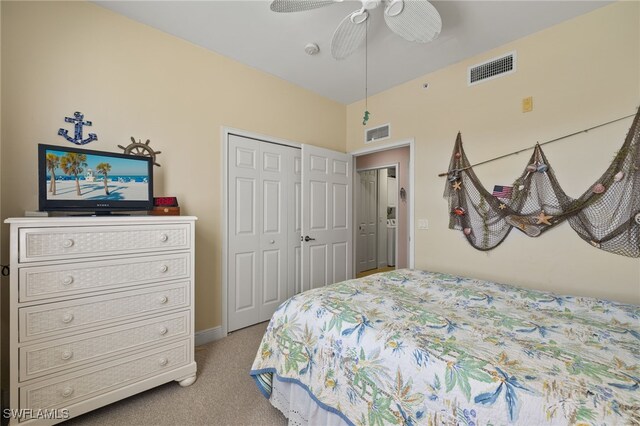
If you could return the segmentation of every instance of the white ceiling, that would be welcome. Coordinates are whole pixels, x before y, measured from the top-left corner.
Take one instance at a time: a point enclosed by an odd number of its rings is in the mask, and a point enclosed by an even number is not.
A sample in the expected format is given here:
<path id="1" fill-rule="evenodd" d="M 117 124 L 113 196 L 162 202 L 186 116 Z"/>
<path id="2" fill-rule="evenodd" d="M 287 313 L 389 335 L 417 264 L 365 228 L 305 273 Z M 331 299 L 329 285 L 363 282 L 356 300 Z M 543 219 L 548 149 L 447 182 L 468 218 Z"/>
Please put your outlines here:
<path id="1" fill-rule="evenodd" d="M 345 16 L 360 7 L 360 2 L 346 1 L 310 11 L 291 13 L 274 13 L 269 10 L 269 1 L 94 1 L 99 5 L 138 21 L 278 77 L 344 104 L 349 104 L 365 97 L 365 56 L 363 47 L 346 59 L 337 62 L 330 55 L 330 41 L 334 30 Z M 612 2 L 598 1 L 459 1 L 450 0 L 432 2 L 442 17 L 443 29 L 438 39 L 428 44 L 409 43 L 386 28 L 380 7 L 373 11 L 369 31 L 368 58 L 368 94 L 372 95 L 397 85 L 603 6 Z M 308 56 L 303 47 L 310 42 L 317 43 L 321 50 L 317 56 Z"/>

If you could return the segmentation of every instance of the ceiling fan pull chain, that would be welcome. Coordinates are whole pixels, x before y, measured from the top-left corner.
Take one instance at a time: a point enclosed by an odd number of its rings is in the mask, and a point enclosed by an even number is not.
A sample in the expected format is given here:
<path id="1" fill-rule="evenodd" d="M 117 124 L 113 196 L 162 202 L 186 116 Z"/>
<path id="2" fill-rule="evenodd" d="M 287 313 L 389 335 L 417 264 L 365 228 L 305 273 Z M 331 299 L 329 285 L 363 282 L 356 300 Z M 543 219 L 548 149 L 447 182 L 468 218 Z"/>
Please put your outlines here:
<path id="1" fill-rule="evenodd" d="M 368 110 L 368 28 L 369 20 L 365 24 L 365 110 L 362 125 L 366 126 L 370 116 L 370 112 Z"/>

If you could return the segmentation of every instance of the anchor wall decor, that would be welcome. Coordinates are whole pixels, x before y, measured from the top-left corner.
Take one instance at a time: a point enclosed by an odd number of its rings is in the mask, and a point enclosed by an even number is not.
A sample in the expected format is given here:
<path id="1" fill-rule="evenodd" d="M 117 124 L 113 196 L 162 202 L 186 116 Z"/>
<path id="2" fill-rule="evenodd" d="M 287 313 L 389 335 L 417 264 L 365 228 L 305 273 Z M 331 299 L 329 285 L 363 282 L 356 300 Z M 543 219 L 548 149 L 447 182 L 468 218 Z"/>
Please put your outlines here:
<path id="1" fill-rule="evenodd" d="M 83 126 L 92 126 L 92 121 L 84 121 L 84 115 L 80 112 L 75 112 L 73 117 L 65 117 L 65 122 L 70 123 L 74 123 L 74 138 L 71 138 L 68 134 L 68 130 L 60 128 L 58 132 L 58 135 L 62 136 L 70 142 L 79 145 L 84 145 L 89 143 L 98 139 L 96 133 L 89 133 L 87 138 L 83 140 Z"/>

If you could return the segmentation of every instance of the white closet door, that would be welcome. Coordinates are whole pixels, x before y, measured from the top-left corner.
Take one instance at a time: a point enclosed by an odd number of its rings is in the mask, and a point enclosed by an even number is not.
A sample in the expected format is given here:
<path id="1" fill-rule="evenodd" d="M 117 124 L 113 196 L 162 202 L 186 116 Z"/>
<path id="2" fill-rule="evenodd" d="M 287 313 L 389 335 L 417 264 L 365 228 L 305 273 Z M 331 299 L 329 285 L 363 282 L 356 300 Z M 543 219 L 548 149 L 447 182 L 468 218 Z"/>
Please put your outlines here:
<path id="1" fill-rule="evenodd" d="M 293 180 L 288 183 L 289 187 L 288 192 L 294 200 L 288 203 L 289 210 L 287 225 L 289 228 L 289 269 L 289 295 L 299 294 L 302 290 L 302 249 L 301 245 L 302 227 L 302 186 L 301 182 L 302 170 L 302 161 L 300 149 L 296 149 L 293 153 Z"/>
<path id="2" fill-rule="evenodd" d="M 308 145 L 302 145 L 302 234 L 304 238 L 302 245 L 302 290 L 306 290 L 323 286 L 351 278 L 352 274 L 352 197 L 351 190 L 352 175 L 350 155 Z"/>
<path id="3" fill-rule="evenodd" d="M 263 202 L 262 213 L 262 230 L 260 247 L 262 258 L 262 290 L 260 302 L 260 321 L 265 321 L 270 319 L 277 307 L 293 294 L 289 294 L 289 273 L 288 268 L 290 247 L 288 230 L 289 210 L 289 205 L 293 202 L 289 188 L 293 179 L 293 154 L 294 148 L 268 143 L 261 143 L 262 165 L 262 196 Z"/>
<path id="4" fill-rule="evenodd" d="M 269 319 L 277 307 L 290 296 L 289 279 L 292 274 L 289 270 L 290 247 L 288 223 L 292 193 L 290 186 L 294 179 L 294 155 L 297 149 L 258 141 L 234 135 L 229 135 L 229 199 L 228 214 L 229 220 L 228 269 L 228 330 L 232 331 Z"/>

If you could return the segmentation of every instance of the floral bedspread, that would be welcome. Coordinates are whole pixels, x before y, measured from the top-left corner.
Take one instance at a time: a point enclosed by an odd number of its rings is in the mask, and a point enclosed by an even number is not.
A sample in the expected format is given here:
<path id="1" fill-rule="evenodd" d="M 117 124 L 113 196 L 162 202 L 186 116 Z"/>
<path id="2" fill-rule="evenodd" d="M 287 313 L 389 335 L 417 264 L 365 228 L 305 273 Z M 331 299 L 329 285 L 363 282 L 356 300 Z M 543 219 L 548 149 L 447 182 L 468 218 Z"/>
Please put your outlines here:
<path id="1" fill-rule="evenodd" d="M 337 413 L 349 423 L 363 425 L 406 424 L 506 425 L 510 424 L 543 425 L 553 424 L 640 425 L 640 307 L 589 298 L 565 296 L 444 274 L 410 270 L 399 270 L 335 284 L 296 295 L 278 308 L 266 331 L 251 371 L 263 393 L 268 396 L 273 375 L 302 385 L 322 407 Z"/>

